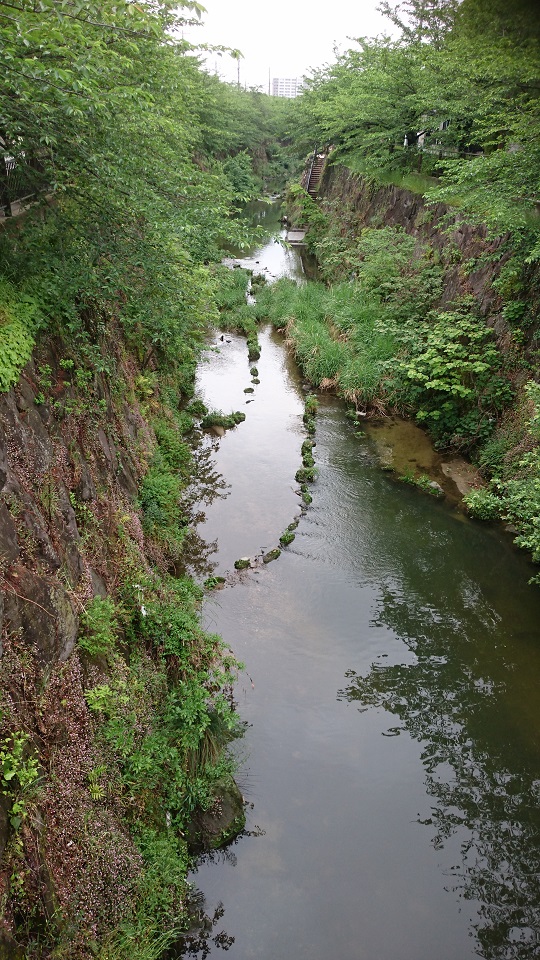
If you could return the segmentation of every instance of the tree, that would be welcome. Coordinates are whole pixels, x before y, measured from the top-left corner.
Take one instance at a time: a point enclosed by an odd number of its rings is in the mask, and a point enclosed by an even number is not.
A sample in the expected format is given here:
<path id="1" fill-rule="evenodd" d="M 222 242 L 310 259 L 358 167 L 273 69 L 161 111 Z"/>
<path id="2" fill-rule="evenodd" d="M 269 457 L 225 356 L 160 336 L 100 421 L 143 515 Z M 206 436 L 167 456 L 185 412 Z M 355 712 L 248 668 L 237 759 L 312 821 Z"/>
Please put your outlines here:
<path id="1" fill-rule="evenodd" d="M 358 38 L 357 47 L 340 56 L 335 64 L 313 74 L 299 103 L 298 138 L 306 149 L 315 142 L 331 142 L 335 148 L 334 158 L 344 160 L 355 170 L 379 180 L 419 167 L 438 176 L 428 196 L 452 202 L 457 199 L 470 218 L 486 221 L 498 231 L 536 232 L 534 217 L 540 197 L 540 43 L 530 0 L 503 1 L 463 0 L 462 7 L 452 0 L 407 0 L 394 9 L 386 2 L 381 8 L 401 30 L 400 40 Z"/>
<path id="2" fill-rule="evenodd" d="M 436 48 L 440 48 L 454 24 L 459 3 L 459 0 L 405 0 L 393 8 L 387 0 L 383 0 L 379 9 L 401 32 L 402 38 L 407 44 L 422 42 L 427 42 Z"/>
<path id="3" fill-rule="evenodd" d="M 233 189 L 218 165 L 196 161 L 203 142 L 201 115 L 205 84 L 196 55 L 185 43 L 174 40 L 170 31 L 181 22 L 172 2 L 134 4 L 125 0 L 106 0 L 100 3 L 14 0 L 0 3 L 1 133 L 4 143 L 33 188 L 43 188 L 42 211 L 32 210 L 23 231 L 3 231 L 0 240 L 1 267 L 9 279 L 38 291 L 46 313 L 75 325 L 84 304 L 106 302 L 119 313 L 128 331 L 144 330 L 157 350 L 178 358 L 208 314 L 209 281 L 201 273 L 203 263 L 216 257 L 223 234 L 245 235 L 240 224 L 229 221 Z M 40 158 L 39 170 L 27 163 L 32 155 Z M 182 4 L 181 8 L 196 10 L 197 4 Z"/>

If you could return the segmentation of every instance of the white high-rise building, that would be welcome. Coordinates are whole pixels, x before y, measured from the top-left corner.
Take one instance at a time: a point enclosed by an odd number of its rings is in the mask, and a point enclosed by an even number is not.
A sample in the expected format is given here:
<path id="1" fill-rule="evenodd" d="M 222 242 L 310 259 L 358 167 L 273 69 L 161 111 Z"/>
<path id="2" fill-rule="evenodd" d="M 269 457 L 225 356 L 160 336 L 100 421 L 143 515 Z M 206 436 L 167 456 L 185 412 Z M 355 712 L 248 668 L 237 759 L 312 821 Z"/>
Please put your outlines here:
<path id="1" fill-rule="evenodd" d="M 303 86 L 302 81 L 297 78 L 273 78 L 272 85 L 272 95 L 279 97 L 294 98 L 298 96 L 301 91 Z"/>

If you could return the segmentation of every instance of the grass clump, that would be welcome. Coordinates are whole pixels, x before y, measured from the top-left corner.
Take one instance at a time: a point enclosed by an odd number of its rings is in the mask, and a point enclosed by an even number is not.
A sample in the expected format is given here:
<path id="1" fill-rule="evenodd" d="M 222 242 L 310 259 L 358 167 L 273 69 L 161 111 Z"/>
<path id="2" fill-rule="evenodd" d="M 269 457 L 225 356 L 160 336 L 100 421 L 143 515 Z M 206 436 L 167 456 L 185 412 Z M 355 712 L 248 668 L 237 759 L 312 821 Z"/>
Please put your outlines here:
<path id="1" fill-rule="evenodd" d="M 203 418 L 208 413 L 208 409 L 204 403 L 200 398 L 194 398 L 186 408 L 186 413 L 192 417 L 199 419 Z"/>
<path id="2" fill-rule="evenodd" d="M 247 419 L 245 413 L 238 411 L 233 412 L 230 414 L 224 414 L 218 411 L 206 413 L 201 422 L 202 429 L 208 429 L 214 426 L 219 426 L 225 429 L 231 429 Z"/>
<path id="3" fill-rule="evenodd" d="M 220 266 L 216 271 L 216 276 L 218 283 L 218 291 L 217 300 L 220 313 L 220 325 L 222 329 L 239 333 L 246 337 L 248 350 L 248 358 L 252 363 L 260 358 L 260 346 L 257 334 L 257 318 L 256 313 L 252 305 L 246 302 L 246 297 L 250 276 L 249 272 L 241 269 L 230 270 Z"/>
<path id="4" fill-rule="evenodd" d="M 234 314 L 238 309 L 246 304 L 246 295 L 250 281 L 250 272 L 241 268 L 233 269 L 220 265 L 214 268 L 215 290 L 215 300 L 222 319 L 226 322 L 229 314 Z"/>

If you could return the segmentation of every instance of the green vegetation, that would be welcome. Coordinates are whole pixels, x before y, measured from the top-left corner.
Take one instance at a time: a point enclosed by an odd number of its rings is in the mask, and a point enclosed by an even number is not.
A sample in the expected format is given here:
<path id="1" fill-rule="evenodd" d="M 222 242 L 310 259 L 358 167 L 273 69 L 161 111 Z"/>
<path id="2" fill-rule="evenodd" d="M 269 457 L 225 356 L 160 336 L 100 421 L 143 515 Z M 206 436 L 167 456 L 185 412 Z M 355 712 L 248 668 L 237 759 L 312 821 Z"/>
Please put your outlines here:
<path id="1" fill-rule="evenodd" d="M 182 927 L 187 889 L 185 877 L 189 859 L 185 836 L 194 812 L 209 809 L 218 800 L 220 785 L 228 783 L 232 774 L 231 762 L 222 751 L 237 731 L 237 722 L 227 692 L 238 664 L 223 652 L 219 638 L 202 632 L 198 618 L 199 589 L 190 581 L 168 577 L 148 577 L 140 570 L 137 584 L 127 582 L 122 590 L 119 617 L 125 644 L 130 652 L 127 662 L 118 649 L 109 647 L 110 669 L 102 681 L 86 690 L 86 699 L 93 719 L 94 741 L 103 762 L 87 773 L 88 787 L 93 804 L 112 804 L 123 811 L 123 818 L 142 856 L 144 869 L 136 879 L 124 910 L 125 917 L 115 943 L 117 948 L 127 928 L 139 944 L 151 947 L 157 931 L 175 933 Z M 95 600 L 86 619 L 95 619 Z M 101 925 L 107 919 L 102 914 L 98 921 Z"/>
<path id="2" fill-rule="evenodd" d="M 288 545 L 293 542 L 295 538 L 295 534 L 290 530 L 288 529 L 280 536 L 279 541 L 281 546 L 284 547 Z"/>
<path id="3" fill-rule="evenodd" d="M 406 1 L 381 6 L 399 34 L 396 39 L 360 39 L 334 63 L 313 72 L 298 103 L 294 141 L 299 152 L 330 143 L 329 168 L 344 167 L 361 178 L 359 189 L 368 208 L 364 221 L 355 208 L 354 185 L 315 202 L 298 183 L 289 187 L 288 204 L 293 221 L 308 226 L 307 246 L 317 257 L 322 284 L 305 290 L 285 281 L 258 293 L 257 313 L 285 331 L 307 378 L 319 388 L 336 389 L 363 413 L 392 408 L 414 416 L 429 429 L 438 446 L 459 448 L 478 462 L 490 486 L 471 493 L 466 501 L 470 514 L 485 519 L 503 518 L 519 531 L 516 540 L 538 560 L 538 476 L 537 394 L 540 222 L 538 215 L 540 30 L 533 0 Z M 391 183 L 427 198 L 405 230 L 384 225 L 393 214 L 377 189 Z M 486 225 L 488 239 L 465 260 L 453 234 L 466 223 Z M 493 273 L 493 299 L 488 317 L 470 293 L 485 267 Z M 418 238 L 429 236 L 430 226 L 437 235 L 434 245 Z M 445 217 L 434 204 L 441 200 L 450 206 Z M 331 173 L 340 184 L 348 182 L 336 169 Z M 451 302 L 444 289 L 459 289 Z"/>
<path id="4" fill-rule="evenodd" d="M 198 814 L 219 811 L 220 791 L 231 789 L 233 768 L 226 744 L 240 732 L 230 690 L 239 664 L 198 619 L 202 590 L 182 574 L 190 528 L 185 496 L 193 466 L 193 426 L 233 428 L 246 414 L 211 412 L 193 396 L 196 359 L 211 324 L 244 335 L 251 364 L 259 358 L 258 323 L 268 319 L 285 334 L 307 379 L 317 389 L 335 389 L 361 413 L 392 408 L 414 415 L 429 428 L 438 445 L 458 448 L 477 458 L 490 484 L 466 498 L 472 516 L 504 519 L 518 530 L 517 542 L 540 562 L 540 396 L 537 382 L 538 223 L 538 34 L 526 0 L 469 0 L 407 3 L 387 12 L 403 31 L 399 40 L 365 41 L 313 76 L 303 97 L 293 104 L 229 86 L 201 70 L 197 51 L 180 39 L 183 25 L 202 12 L 196 1 L 21 2 L 1 5 L 0 42 L 3 53 L 1 151 L 14 160 L 21 192 L 34 198 L 22 217 L 3 217 L 0 226 L 0 393 L 15 385 L 22 370 L 34 401 L 20 413 L 50 426 L 52 459 L 22 485 L 42 526 L 39 548 L 20 518 L 30 508 L 9 491 L 10 524 L 19 525 L 21 563 L 43 575 L 47 596 L 66 597 L 65 658 L 44 663 L 14 635 L 4 635 L 0 723 L 0 795 L 9 821 L 1 902 L 6 925 L 30 960 L 55 957 L 145 960 L 160 957 L 185 925 L 189 842 Z M 436 248 L 381 220 L 359 234 L 348 205 L 318 204 L 296 183 L 289 188 L 291 209 L 309 228 L 308 245 L 319 261 L 321 282 L 298 286 L 288 279 L 273 284 L 218 264 L 226 245 L 246 246 L 254 236 L 240 215 L 241 204 L 299 172 L 300 156 L 316 142 L 334 144 L 332 159 L 376 183 L 397 183 L 453 204 L 463 215 L 507 236 L 503 244 L 463 262 L 456 243 Z M 469 295 L 443 300 L 449 269 L 471 278 L 484 257 L 503 263 L 494 286 L 505 325 L 505 350 Z M 312 503 L 317 397 L 306 397 L 302 465 L 296 475 L 304 505 Z M 69 526 L 70 551 L 58 562 L 55 551 Z M 279 538 L 282 547 L 294 540 L 293 523 Z M 432 211 L 423 208 L 415 226 L 428 224 Z M 277 546 L 262 557 L 267 564 L 281 555 Z M 294 145 L 285 144 L 285 129 L 294 129 Z M 223 583 L 211 576 L 207 590 Z"/>
<path id="5" fill-rule="evenodd" d="M 84 356 L 91 368 L 100 362 L 95 350 L 110 311 L 119 319 L 125 335 L 146 368 L 157 360 L 179 367 L 190 364 L 207 324 L 216 318 L 216 284 L 208 265 L 219 260 L 223 241 L 243 246 L 250 234 L 243 219 L 230 215 L 247 196 L 257 195 L 266 180 L 282 187 L 289 169 L 280 144 L 287 108 L 269 96 L 228 86 L 200 70 L 197 54 L 179 38 L 183 22 L 201 14 L 198 3 L 133 3 L 123 0 L 72 6 L 46 0 L 37 8 L 22 2 L 0 21 L 0 38 L 5 60 L 2 82 L 2 136 L 6 152 L 15 159 L 20 193 L 35 195 L 37 202 L 26 213 L 24 231 L 7 221 L 0 232 L 1 356 L 0 389 L 8 389 L 29 357 L 37 327 L 68 332 L 78 361 Z"/>
<path id="6" fill-rule="evenodd" d="M 500 516 L 500 500 L 493 492 L 486 488 L 482 487 L 471 491 L 463 498 L 468 511 L 471 516 L 480 520 L 488 521 L 493 520 L 498 520 Z"/>
<path id="7" fill-rule="evenodd" d="M 219 322 L 221 329 L 237 332 L 246 337 L 248 350 L 248 358 L 251 363 L 260 358 L 260 347 L 257 335 L 257 320 L 252 306 L 246 302 L 246 296 L 250 279 L 250 275 L 248 271 L 241 269 L 228 269 L 221 266 L 215 269 L 215 274 L 219 282 L 218 306 L 220 311 Z"/>
<path id="8" fill-rule="evenodd" d="M 29 735 L 21 731 L 17 731 L 0 743 L 0 793 L 9 800 L 9 821 L 15 831 L 19 830 L 28 813 L 25 795 L 36 781 L 38 777 L 39 771 L 37 758 L 28 753 Z"/>
<path id="9" fill-rule="evenodd" d="M 394 182 L 458 205 L 471 218 L 526 236 L 532 256 L 537 257 L 538 222 L 534 215 L 538 199 L 539 129 L 538 71 L 540 62 L 540 35 L 534 0 L 462 0 L 440 0 L 427 4 L 422 0 L 408 0 L 397 5 L 383 2 L 382 8 L 400 35 L 396 38 L 360 39 L 333 64 L 314 71 L 300 100 L 295 132 L 300 147 L 309 150 L 314 143 L 334 145 L 333 162 L 342 163 L 377 182 Z"/>
<path id="10" fill-rule="evenodd" d="M 354 414 L 394 410 L 414 417 L 428 428 L 439 448 L 457 448 L 477 461 L 491 481 L 490 491 L 475 491 L 466 501 L 471 514 L 485 519 L 504 518 L 518 530 L 517 542 L 539 559 L 537 518 L 539 513 L 537 395 L 529 374 L 535 355 L 531 329 L 534 325 L 530 301 L 526 301 L 517 256 L 509 261 L 496 282 L 509 307 L 505 312 L 512 324 L 502 349 L 494 331 L 480 314 L 475 298 L 465 295 L 441 309 L 445 259 L 398 227 L 365 228 L 359 237 L 343 228 L 342 218 L 318 218 L 313 243 L 324 275 L 335 282 L 300 285 L 286 278 L 259 292 L 255 312 L 284 331 L 306 378 L 319 389 L 334 389 L 354 406 Z M 312 453 L 306 446 L 297 480 L 306 486 L 314 477 Z M 304 417 L 309 436 L 314 434 L 315 425 L 311 410 Z M 438 494 L 425 479 L 415 478 L 414 482 L 431 493 Z M 528 357 L 523 347 L 527 339 L 533 345 Z M 452 267 L 452 250 L 446 255 Z"/>
<path id="11" fill-rule="evenodd" d="M 180 559 L 187 529 L 182 504 L 182 494 L 190 478 L 192 466 L 192 455 L 190 446 L 185 442 L 182 435 L 185 430 L 189 431 L 192 426 L 191 418 L 183 419 L 171 413 L 170 421 L 164 417 L 156 418 L 153 422 L 157 445 L 148 470 L 141 484 L 138 501 L 142 513 L 144 533 L 156 541 L 161 542 L 166 547 L 171 558 Z"/>
<path id="12" fill-rule="evenodd" d="M 35 342 L 35 337 L 39 324 L 39 309 L 36 300 L 30 296 L 18 293 L 12 285 L 0 277 L 0 392 L 8 390 L 17 380 L 21 370 L 31 357 Z"/>
<path id="13" fill-rule="evenodd" d="M 408 470 L 398 479 L 415 487 L 432 496 L 439 497 L 445 495 L 439 484 L 433 481 L 425 474 L 417 474 L 412 470 Z"/>
<path id="14" fill-rule="evenodd" d="M 92 656 L 100 656 L 112 653 L 118 634 L 119 624 L 116 615 L 115 605 L 111 597 L 104 598 L 97 596 L 87 605 L 81 617 L 80 624 L 82 633 L 79 639 L 79 647 Z"/>
<path id="15" fill-rule="evenodd" d="M 245 413 L 238 411 L 228 414 L 224 414 L 216 411 L 207 413 L 201 420 L 201 428 L 206 429 L 216 426 L 222 427 L 225 429 L 231 429 L 245 421 L 246 417 Z"/>
<path id="16" fill-rule="evenodd" d="M 267 189 L 283 190 L 286 177 L 299 168 L 281 144 L 290 104 L 224 84 L 200 69 L 199 54 L 181 39 L 183 24 L 199 18 L 202 8 L 196 2 L 109 0 L 83 3 L 43 2 L 14 4 L 0 18 L 0 43 L 3 58 L 1 150 L 15 161 L 18 197 L 33 197 L 23 216 L 3 217 L 0 226 L 0 393 L 10 389 L 33 356 L 24 378 L 34 393 L 34 414 L 47 423 L 67 458 L 35 479 L 35 508 L 52 540 L 63 535 L 62 516 L 69 517 L 78 574 L 67 562 L 51 571 L 50 586 L 74 599 L 69 631 L 79 630 L 74 653 L 44 670 L 35 653 L 19 650 L 16 637 L 4 645 L 0 724 L 1 787 L 12 825 L 4 857 L 5 879 L 1 902 L 5 923 L 31 960 L 46 956 L 157 959 L 186 924 L 189 824 L 202 811 L 218 811 L 220 790 L 232 788 L 232 766 L 225 747 L 238 728 L 230 693 L 236 665 L 219 640 L 201 630 L 198 615 L 202 591 L 181 575 L 190 520 L 184 500 L 193 465 L 190 442 L 195 420 L 233 427 L 245 414 L 211 414 L 193 395 L 195 364 L 209 327 L 246 306 L 247 273 L 217 267 L 225 244 L 243 247 L 255 234 L 238 213 L 241 203 Z M 233 326 L 246 335 L 251 358 L 260 355 L 255 324 L 249 311 Z M 25 563 L 37 566 L 33 536 L 24 529 Z M 23 515 L 13 496 L 9 502 L 16 520 Z M 40 770 L 40 792 L 30 789 Z"/>

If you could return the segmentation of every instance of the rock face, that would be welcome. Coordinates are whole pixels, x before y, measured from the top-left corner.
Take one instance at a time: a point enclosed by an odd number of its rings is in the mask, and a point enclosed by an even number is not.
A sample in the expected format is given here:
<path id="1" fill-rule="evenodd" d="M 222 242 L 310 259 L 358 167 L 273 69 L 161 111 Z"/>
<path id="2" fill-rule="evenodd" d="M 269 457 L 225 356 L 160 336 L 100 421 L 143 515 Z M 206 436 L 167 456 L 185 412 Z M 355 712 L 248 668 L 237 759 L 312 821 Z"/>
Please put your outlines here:
<path id="1" fill-rule="evenodd" d="M 505 237 L 488 239 L 485 227 L 466 223 L 460 219 L 459 212 L 452 212 L 442 203 L 428 206 L 422 196 L 400 187 L 370 185 L 359 176 L 342 167 L 327 165 L 319 189 L 319 197 L 323 204 L 330 205 L 337 218 L 347 224 L 347 228 L 359 234 L 365 227 L 400 226 L 408 233 L 427 243 L 446 260 L 442 299 L 446 304 L 466 295 L 474 297 L 482 313 L 495 328 L 498 339 L 502 344 L 509 331 L 508 326 L 501 314 L 499 296 L 492 283 L 510 256 L 510 252 L 504 252 L 498 262 L 491 256 L 504 246 Z M 450 250 L 455 251 L 455 258 L 447 256 Z M 472 268 L 464 269 L 464 264 L 471 264 Z"/>
<path id="2" fill-rule="evenodd" d="M 43 345 L 35 358 L 26 366 L 16 387 L 0 397 L 0 743 L 8 739 L 14 729 L 27 731 L 29 747 L 37 752 L 42 763 L 52 766 L 56 758 L 73 750 L 72 770 L 81 770 L 81 757 L 89 744 L 88 711 L 80 678 L 76 683 L 72 656 L 79 631 L 79 611 L 95 594 L 103 596 L 114 577 L 116 546 L 121 525 L 141 544 L 145 543 L 133 500 L 152 451 L 153 437 L 138 408 L 134 387 L 136 367 L 119 368 L 119 376 L 133 402 L 127 405 L 117 393 L 114 403 L 106 379 L 97 374 L 91 390 L 78 392 L 61 366 L 60 344 Z M 52 916 L 55 911 L 52 883 L 48 885 L 47 846 L 61 814 L 58 804 L 49 809 L 43 791 L 33 809 L 32 829 L 44 839 L 31 846 L 35 853 L 32 869 L 45 915 Z M 24 955 L 13 936 L 14 917 L 6 914 L 0 918 L 0 960 L 17 960 Z M 11 833 L 6 797 L 0 796 L 0 859 L 9 858 Z M 0 897 L 3 901 L 9 880 L 9 870 L 0 871 Z M 61 857 L 55 855 L 52 868 L 62 871 Z M 130 849 L 136 873 L 138 852 Z M 38 813 L 43 816 L 43 830 L 37 830 Z M 65 863 L 73 851 L 63 851 Z"/>
<path id="3" fill-rule="evenodd" d="M 0 396 L 0 550 L 3 602 L 0 606 L 0 634 L 24 636 L 27 647 L 36 651 L 42 668 L 67 659 L 74 648 L 78 626 L 78 598 L 85 599 L 97 593 L 104 574 L 90 567 L 81 546 L 80 528 L 84 527 L 84 504 L 96 502 L 98 488 L 107 489 L 119 507 L 123 494 L 131 498 L 136 493 L 141 469 L 131 451 L 149 444 L 142 419 L 126 407 L 122 414 L 109 408 L 102 424 L 94 425 L 90 413 L 74 403 L 74 392 L 50 351 L 41 358 L 53 370 L 55 402 L 40 402 L 39 365 L 31 361 L 15 389 Z M 103 401 L 108 404 L 106 387 L 103 383 Z"/>
<path id="4" fill-rule="evenodd" d="M 14 389 L 0 396 L 0 746 L 10 750 L 15 732 L 24 736 L 24 750 L 39 763 L 39 776 L 23 799 L 29 806 L 15 836 L 9 819 L 11 798 L 0 796 L 0 960 L 22 960 L 27 951 L 18 944 L 46 929 L 48 937 L 69 938 L 68 956 L 88 957 L 88 936 L 97 942 L 122 920 L 137 899 L 144 859 L 127 827 L 120 767 L 114 790 L 97 783 L 98 772 L 108 770 L 108 762 L 95 735 L 95 715 L 89 707 L 88 691 L 118 680 L 130 671 L 120 626 L 114 670 L 105 653 L 79 650 L 78 642 L 80 613 L 94 597 L 112 595 L 135 569 L 142 577 L 173 568 L 172 556 L 144 530 L 136 498 L 156 448 L 156 438 L 144 415 L 169 411 L 156 394 L 150 402 L 141 381 L 140 368 L 111 319 L 103 349 L 109 366 L 115 368 L 115 382 L 83 368 L 85 389 L 76 387 L 76 361 L 63 359 L 61 342 L 42 343 Z M 211 809 L 200 813 L 190 832 L 193 848 L 215 848 L 232 840 L 245 826 L 243 798 L 232 780 L 223 778 Z M 149 655 L 141 737 L 151 728 L 162 687 L 153 695 L 157 657 Z M 176 664 L 167 673 L 157 670 L 161 684 L 176 683 Z M 24 901 L 11 879 L 24 876 Z M 233 425 L 246 417 L 240 412 L 233 415 Z M 143 603 L 136 602 L 142 618 L 147 615 Z"/>

